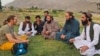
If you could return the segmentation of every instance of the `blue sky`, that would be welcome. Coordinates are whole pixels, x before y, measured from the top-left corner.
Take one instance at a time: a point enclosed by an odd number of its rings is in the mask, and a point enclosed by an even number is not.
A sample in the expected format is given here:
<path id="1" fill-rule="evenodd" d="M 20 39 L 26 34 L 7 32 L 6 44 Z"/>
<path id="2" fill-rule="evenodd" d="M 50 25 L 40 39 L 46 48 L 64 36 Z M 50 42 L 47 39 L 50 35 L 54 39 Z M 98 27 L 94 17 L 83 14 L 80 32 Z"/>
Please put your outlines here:
<path id="1" fill-rule="evenodd" d="M 3 6 L 15 0 L 1 0 L 2 2 L 2 4 Z"/>

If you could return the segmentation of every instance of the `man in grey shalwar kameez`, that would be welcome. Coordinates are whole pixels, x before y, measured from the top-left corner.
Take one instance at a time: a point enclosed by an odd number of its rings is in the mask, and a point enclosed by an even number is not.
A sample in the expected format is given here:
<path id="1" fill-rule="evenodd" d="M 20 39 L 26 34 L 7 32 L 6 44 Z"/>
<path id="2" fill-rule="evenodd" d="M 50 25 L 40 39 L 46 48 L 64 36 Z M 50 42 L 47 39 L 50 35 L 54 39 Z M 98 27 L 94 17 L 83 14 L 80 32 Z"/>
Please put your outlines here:
<path id="1" fill-rule="evenodd" d="M 47 20 L 45 24 L 44 25 L 42 33 L 42 36 L 46 39 L 54 39 L 56 34 L 56 32 L 60 31 L 59 30 L 59 27 L 57 23 L 57 22 L 54 21 L 52 16 L 48 15 L 46 20 Z"/>

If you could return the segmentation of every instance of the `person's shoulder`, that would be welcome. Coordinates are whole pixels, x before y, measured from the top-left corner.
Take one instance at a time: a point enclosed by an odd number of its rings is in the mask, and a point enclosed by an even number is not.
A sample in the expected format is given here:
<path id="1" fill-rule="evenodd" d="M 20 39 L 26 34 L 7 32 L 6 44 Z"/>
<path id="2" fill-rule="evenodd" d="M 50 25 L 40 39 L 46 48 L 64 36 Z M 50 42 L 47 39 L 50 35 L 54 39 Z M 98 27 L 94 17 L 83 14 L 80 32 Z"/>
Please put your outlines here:
<path id="1" fill-rule="evenodd" d="M 2 29 L 8 29 L 10 27 L 7 25 L 5 25 L 0 28 Z"/>
<path id="2" fill-rule="evenodd" d="M 98 24 L 94 24 L 93 27 L 94 31 L 96 29 L 100 30 L 100 25 Z"/>
<path id="3" fill-rule="evenodd" d="M 93 28 L 95 29 L 98 28 L 100 29 L 100 25 L 98 24 L 94 24 Z"/>
<path id="4" fill-rule="evenodd" d="M 75 18 L 74 17 L 74 22 L 78 24 L 79 24 L 79 21 Z"/>
<path id="5" fill-rule="evenodd" d="M 44 25 L 46 23 L 44 21 L 40 21 L 42 22 L 40 23 Z"/>
<path id="6" fill-rule="evenodd" d="M 53 20 L 53 23 L 57 23 L 57 21 Z"/>
<path id="7" fill-rule="evenodd" d="M 44 22 L 44 25 L 47 25 L 47 22 Z"/>
<path id="8" fill-rule="evenodd" d="M 79 22 L 76 17 L 75 19 L 74 17 L 74 21 Z"/>
<path id="9" fill-rule="evenodd" d="M 4 25 L 4 26 L 1 27 L 3 28 L 8 28 L 8 25 Z"/>

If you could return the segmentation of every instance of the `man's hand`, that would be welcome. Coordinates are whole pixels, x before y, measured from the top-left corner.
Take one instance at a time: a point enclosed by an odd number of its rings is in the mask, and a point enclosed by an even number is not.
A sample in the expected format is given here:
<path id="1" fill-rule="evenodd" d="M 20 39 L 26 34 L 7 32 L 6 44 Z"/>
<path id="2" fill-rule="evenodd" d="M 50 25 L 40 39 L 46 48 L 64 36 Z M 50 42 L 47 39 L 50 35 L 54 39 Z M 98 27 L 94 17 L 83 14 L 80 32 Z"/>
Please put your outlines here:
<path id="1" fill-rule="evenodd" d="M 61 36 L 61 40 L 62 38 L 64 40 L 66 36 L 62 34 Z"/>
<path id="2" fill-rule="evenodd" d="M 87 46 L 82 46 L 80 49 L 81 52 L 84 52 L 90 48 Z"/>
<path id="3" fill-rule="evenodd" d="M 32 32 L 29 32 L 25 33 L 27 36 L 29 36 L 33 33 Z"/>
<path id="4" fill-rule="evenodd" d="M 51 33 L 48 31 L 46 31 L 45 34 L 48 35 Z"/>
<path id="5" fill-rule="evenodd" d="M 69 40 L 70 42 L 71 43 L 72 43 L 76 40 L 73 38 Z"/>
<path id="6" fill-rule="evenodd" d="M 22 40 L 22 42 L 27 43 L 30 41 L 28 40 Z"/>

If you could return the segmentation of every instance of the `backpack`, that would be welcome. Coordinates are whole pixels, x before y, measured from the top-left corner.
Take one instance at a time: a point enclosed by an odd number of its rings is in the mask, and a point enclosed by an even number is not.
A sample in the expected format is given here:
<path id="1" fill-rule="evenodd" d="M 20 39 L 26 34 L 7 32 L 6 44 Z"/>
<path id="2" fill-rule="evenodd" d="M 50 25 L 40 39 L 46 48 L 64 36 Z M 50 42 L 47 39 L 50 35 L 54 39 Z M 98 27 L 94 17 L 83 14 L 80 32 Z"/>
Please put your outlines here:
<path id="1" fill-rule="evenodd" d="M 90 35 L 89 33 L 91 41 L 93 41 L 94 35 L 94 29 L 93 28 L 94 24 L 97 24 L 93 22 L 92 22 L 90 26 Z M 99 35 L 99 40 L 97 45 L 95 45 L 95 49 L 97 50 L 100 49 L 100 33 Z M 85 36 L 86 34 L 86 25 L 85 27 Z"/>
<path id="2" fill-rule="evenodd" d="M 26 54 L 28 50 L 27 51 L 28 44 L 26 43 L 16 43 L 15 45 L 14 43 L 12 50 L 11 50 L 13 55 L 18 56 L 19 55 Z"/>

